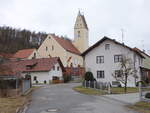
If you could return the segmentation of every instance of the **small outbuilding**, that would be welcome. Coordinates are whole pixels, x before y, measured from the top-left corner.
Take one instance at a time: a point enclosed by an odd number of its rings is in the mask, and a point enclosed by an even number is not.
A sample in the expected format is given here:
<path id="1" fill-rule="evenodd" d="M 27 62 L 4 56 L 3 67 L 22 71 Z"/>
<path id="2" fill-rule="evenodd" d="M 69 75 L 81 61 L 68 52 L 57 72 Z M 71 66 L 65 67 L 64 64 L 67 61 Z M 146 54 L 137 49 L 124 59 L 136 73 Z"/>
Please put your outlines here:
<path id="1" fill-rule="evenodd" d="M 6 63 L 9 66 L 13 68 L 15 72 L 21 72 L 21 76 L 26 77 L 24 76 L 29 75 L 31 76 L 31 80 L 32 84 L 43 84 L 56 83 L 63 82 L 63 73 L 65 70 L 63 65 L 61 61 L 58 57 L 52 57 L 50 58 L 44 58 L 34 59 L 22 60 L 10 61 Z"/>
<path id="2" fill-rule="evenodd" d="M 25 76 L 26 77 L 21 76 L 21 73 L 19 72 L 14 72 L 14 71 L 10 66 L 6 65 L 0 65 L 0 97 L 9 97 L 18 96 L 24 93 L 29 89 L 31 88 L 31 78 L 28 76 L 29 77 Z"/>

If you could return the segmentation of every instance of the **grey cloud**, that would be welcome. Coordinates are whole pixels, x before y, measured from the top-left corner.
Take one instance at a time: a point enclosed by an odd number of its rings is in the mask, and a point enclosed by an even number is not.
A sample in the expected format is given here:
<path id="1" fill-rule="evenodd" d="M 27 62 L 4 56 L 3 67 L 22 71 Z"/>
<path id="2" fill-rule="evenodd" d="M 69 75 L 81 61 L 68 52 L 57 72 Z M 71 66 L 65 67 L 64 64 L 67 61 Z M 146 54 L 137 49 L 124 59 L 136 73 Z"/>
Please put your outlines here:
<path id="1" fill-rule="evenodd" d="M 59 35 L 67 35 L 72 38 L 73 36 L 73 28 L 74 24 L 77 14 L 79 7 L 83 11 L 87 21 L 89 27 L 90 33 L 90 45 L 94 44 L 97 41 L 104 36 L 109 36 L 110 38 L 114 38 L 121 41 L 121 28 L 124 28 L 125 32 L 124 31 L 125 36 L 124 40 L 126 44 L 132 47 L 136 46 L 142 49 L 150 50 L 149 44 L 150 40 L 150 31 L 149 33 L 150 25 L 150 17 L 149 13 L 150 7 L 150 0 L 4 0 L 0 0 L 0 18 L 0 25 L 6 24 L 15 27 L 19 27 L 39 31 L 45 31 L 49 33 L 54 32 Z M 144 40 L 142 45 L 141 40 Z M 144 49 L 143 45 L 144 43 Z"/>

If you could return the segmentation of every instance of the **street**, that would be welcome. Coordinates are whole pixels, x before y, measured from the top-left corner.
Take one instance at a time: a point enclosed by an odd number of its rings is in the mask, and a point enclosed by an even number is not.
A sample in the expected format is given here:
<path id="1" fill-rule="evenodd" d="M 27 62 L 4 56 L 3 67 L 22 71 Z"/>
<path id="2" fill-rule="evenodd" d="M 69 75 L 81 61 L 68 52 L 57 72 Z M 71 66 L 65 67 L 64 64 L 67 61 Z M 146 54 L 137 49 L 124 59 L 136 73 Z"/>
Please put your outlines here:
<path id="1" fill-rule="evenodd" d="M 69 83 L 71 84 L 62 84 L 45 86 L 33 92 L 32 97 L 32 101 L 30 105 L 26 111 L 26 113 L 137 113 L 133 111 L 132 111 L 125 107 L 124 106 L 125 104 L 118 101 L 112 100 L 102 96 L 93 96 L 81 94 L 72 90 L 73 87 L 80 84 L 73 83 Z"/>

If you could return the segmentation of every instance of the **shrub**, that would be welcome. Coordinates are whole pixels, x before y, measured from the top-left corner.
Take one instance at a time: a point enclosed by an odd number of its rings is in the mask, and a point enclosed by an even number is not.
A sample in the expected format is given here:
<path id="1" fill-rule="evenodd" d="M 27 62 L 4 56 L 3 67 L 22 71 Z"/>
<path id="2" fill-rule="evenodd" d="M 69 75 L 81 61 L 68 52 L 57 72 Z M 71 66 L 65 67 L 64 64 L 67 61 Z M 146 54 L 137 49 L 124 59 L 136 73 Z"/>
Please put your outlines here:
<path id="1" fill-rule="evenodd" d="M 36 84 L 38 84 L 38 81 L 36 79 Z"/>
<path id="2" fill-rule="evenodd" d="M 147 85 L 146 84 L 144 81 L 139 81 L 137 82 L 136 83 L 137 88 L 138 87 L 140 82 L 141 82 L 141 84 L 143 87 Z"/>
<path id="3" fill-rule="evenodd" d="M 86 72 L 84 78 L 86 81 L 95 81 L 95 79 L 92 72 Z"/>
<path id="4" fill-rule="evenodd" d="M 69 75 L 65 75 L 63 76 L 64 82 L 65 83 L 66 83 L 70 81 L 71 81 L 71 76 Z"/>
<path id="5" fill-rule="evenodd" d="M 150 93 L 146 93 L 145 98 L 149 98 L 150 100 Z"/>
<path id="6" fill-rule="evenodd" d="M 44 80 L 44 84 L 48 83 L 46 82 L 48 81 Z"/>

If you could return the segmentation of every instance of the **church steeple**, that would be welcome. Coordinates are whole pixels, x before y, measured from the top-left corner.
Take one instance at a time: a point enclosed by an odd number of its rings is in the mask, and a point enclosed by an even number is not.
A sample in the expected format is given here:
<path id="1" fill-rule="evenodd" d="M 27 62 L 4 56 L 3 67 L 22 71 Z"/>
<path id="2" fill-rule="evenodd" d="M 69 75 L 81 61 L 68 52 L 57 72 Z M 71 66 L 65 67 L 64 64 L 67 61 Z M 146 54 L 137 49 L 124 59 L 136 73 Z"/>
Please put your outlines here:
<path id="1" fill-rule="evenodd" d="M 88 39 L 89 41 L 88 36 L 88 28 L 84 15 L 79 11 L 81 10 L 79 10 L 76 20 L 74 27 L 74 45 L 78 48 L 81 53 L 85 51 L 88 47 L 88 42 L 89 44 Z"/>
<path id="2" fill-rule="evenodd" d="M 88 31 L 88 28 L 85 18 L 83 14 L 81 14 L 80 10 L 79 10 L 76 20 L 75 24 L 74 29 L 79 28 L 86 28 Z"/>

